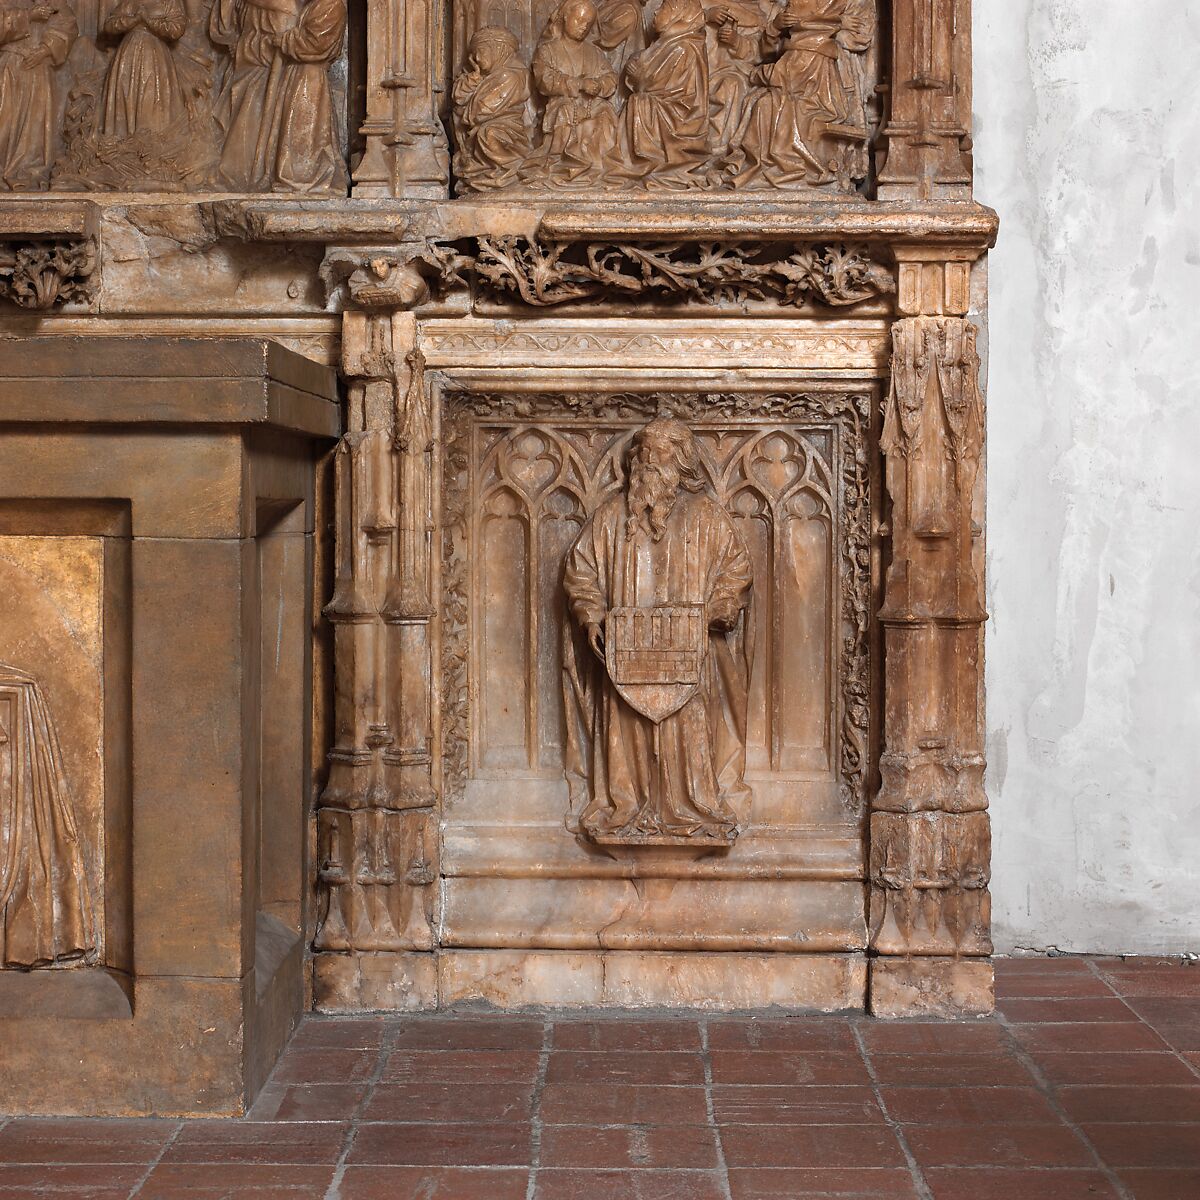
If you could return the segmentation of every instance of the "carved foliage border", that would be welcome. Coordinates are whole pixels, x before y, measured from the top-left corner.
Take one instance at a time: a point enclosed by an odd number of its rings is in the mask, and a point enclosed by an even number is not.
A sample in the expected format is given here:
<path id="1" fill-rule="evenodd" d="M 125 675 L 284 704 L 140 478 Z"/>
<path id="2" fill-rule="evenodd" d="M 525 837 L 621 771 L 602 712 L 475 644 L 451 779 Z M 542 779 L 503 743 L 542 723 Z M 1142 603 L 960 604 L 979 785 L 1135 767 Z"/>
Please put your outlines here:
<path id="1" fill-rule="evenodd" d="M 534 397 L 455 391 L 444 394 L 442 536 L 443 688 L 442 747 L 445 794 L 461 795 L 468 773 L 469 704 L 468 673 L 470 607 L 467 557 L 469 484 L 468 434 L 472 417 L 549 420 L 577 417 L 605 420 L 648 420 L 663 412 L 683 419 L 718 418 L 732 421 L 768 417 L 782 421 L 834 423 L 839 431 L 843 577 L 841 595 L 843 631 L 838 667 L 840 693 L 839 784 L 843 805 L 856 816 L 866 811 L 871 703 L 871 481 L 869 436 L 872 402 L 870 394 L 818 393 L 569 393 Z"/>

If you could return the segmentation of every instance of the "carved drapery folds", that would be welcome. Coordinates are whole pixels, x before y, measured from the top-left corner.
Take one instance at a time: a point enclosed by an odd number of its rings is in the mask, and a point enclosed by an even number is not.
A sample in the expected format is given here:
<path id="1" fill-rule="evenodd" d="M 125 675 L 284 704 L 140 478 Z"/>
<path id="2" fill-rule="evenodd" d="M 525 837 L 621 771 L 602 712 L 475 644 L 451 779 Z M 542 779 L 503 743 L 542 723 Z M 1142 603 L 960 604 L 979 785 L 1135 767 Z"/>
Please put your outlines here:
<path id="1" fill-rule="evenodd" d="M 345 364 L 350 379 L 349 430 L 335 453 L 334 471 L 336 534 L 334 593 L 324 612 L 334 628 L 335 712 L 329 775 L 318 813 L 319 926 L 314 947 L 327 951 L 391 951 L 431 949 L 431 887 L 436 869 L 430 682 L 430 541 L 433 435 L 424 389 L 422 360 L 412 345 L 413 319 L 402 315 L 347 317 Z"/>
<path id="2" fill-rule="evenodd" d="M 878 79 L 876 0 L 793 0 L 778 9 L 756 0 L 728 4 L 691 0 L 665 0 L 648 20 L 631 0 L 564 0 L 556 5 L 491 3 L 463 6 L 456 30 L 456 71 L 452 87 L 456 178 L 460 192 L 529 187 L 536 189 L 802 189 L 851 193 L 869 175 L 868 146 L 875 119 L 874 86 Z"/>
<path id="3" fill-rule="evenodd" d="M 878 954 L 957 957 L 990 955 L 988 882 L 990 850 L 981 720 L 982 625 L 986 617 L 975 564 L 979 531 L 972 518 L 985 429 L 975 326 L 958 317 L 913 317 L 893 325 L 892 382 L 886 405 L 882 445 L 892 509 L 892 558 L 881 617 L 886 633 L 885 747 L 880 765 L 881 785 L 871 818 L 871 945 Z"/>
<path id="4" fill-rule="evenodd" d="M 346 0 L 209 0 L 190 8 L 180 0 L 124 0 L 108 5 L 74 5 L 68 0 L 15 0 L 0 15 L 0 182 L 10 191 L 217 191 L 322 194 L 345 192 L 343 92 L 331 82 L 331 68 L 342 59 L 346 24 Z"/>

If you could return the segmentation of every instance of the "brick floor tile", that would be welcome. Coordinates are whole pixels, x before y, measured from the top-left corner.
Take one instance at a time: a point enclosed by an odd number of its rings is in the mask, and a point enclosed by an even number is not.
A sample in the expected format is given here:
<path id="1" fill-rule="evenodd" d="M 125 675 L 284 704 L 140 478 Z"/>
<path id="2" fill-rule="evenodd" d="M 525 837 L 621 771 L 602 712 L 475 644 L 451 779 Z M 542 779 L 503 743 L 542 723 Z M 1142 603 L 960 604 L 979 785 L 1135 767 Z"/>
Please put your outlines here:
<path id="1" fill-rule="evenodd" d="M 540 1147 L 540 1166 L 547 1168 L 680 1168 L 714 1170 L 719 1164 L 715 1131 L 701 1126 L 666 1126 L 598 1128 L 585 1126 L 548 1126 L 543 1128 Z"/>
<path id="2" fill-rule="evenodd" d="M 484 1083 L 531 1083 L 536 1079 L 539 1068 L 539 1053 L 530 1050 L 512 1051 L 478 1050 L 406 1050 L 393 1051 L 383 1068 L 382 1081 L 386 1083 L 408 1082 L 421 1083 L 427 1082 L 469 1084 Z"/>
<path id="3" fill-rule="evenodd" d="M 1048 956 L 1040 955 L 1011 957 L 1007 956 L 997 956 L 994 960 L 995 975 L 1040 974 L 1091 974 L 1090 960 L 1082 956 Z"/>
<path id="4" fill-rule="evenodd" d="M 0 1130 L 0 1163 L 70 1163 L 91 1164 L 150 1163 L 177 1128 L 177 1122 L 153 1120 L 94 1120 L 30 1118 L 14 1120 Z"/>
<path id="5" fill-rule="evenodd" d="M 1200 1072 L 1200 1053 L 1196 1052 L 1186 1052 L 1181 1054 L 1182 1059 L 1188 1063 L 1196 1072 Z"/>
<path id="6" fill-rule="evenodd" d="M 729 1170 L 729 1181 L 733 1200 L 854 1200 L 916 1200 L 917 1192 L 911 1174 L 907 1169 L 889 1168 L 798 1169 L 792 1168 L 744 1168 Z"/>
<path id="7" fill-rule="evenodd" d="M 1046 1097 L 1033 1087 L 941 1087 L 883 1086 L 880 1091 L 889 1115 L 901 1123 L 931 1125 L 961 1125 L 967 1123 L 985 1125 L 1039 1124 L 1057 1124 L 1060 1120 Z"/>
<path id="8" fill-rule="evenodd" d="M 1118 1200 L 1119 1194 L 1101 1171 L 1091 1170 L 1059 1169 L 1052 1170 L 980 1169 L 952 1168 L 928 1170 L 924 1173 L 935 1200 L 1080 1200 Z"/>
<path id="9" fill-rule="evenodd" d="M 445 1124 L 373 1124 L 360 1127 L 346 1162 L 356 1164 L 371 1164 L 521 1167 L 531 1163 L 530 1126 L 518 1124 Z"/>
<path id="10" fill-rule="evenodd" d="M 715 1085 L 712 1090 L 714 1117 L 719 1124 L 785 1124 L 789 1125 L 878 1123 L 883 1121 L 883 1115 L 875 1099 L 872 1088 L 866 1085 L 774 1086 Z"/>
<path id="11" fill-rule="evenodd" d="M 1064 1126 L 1047 1125 L 1043 1126 L 1010 1125 L 1006 1126 L 914 1126 L 906 1127 L 906 1136 L 912 1153 L 922 1167 L 950 1166 L 1012 1168 L 1057 1167 L 1091 1167 L 1092 1160 L 1086 1147 L 1074 1133 Z"/>
<path id="12" fill-rule="evenodd" d="M 1186 1065 L 1174 1054 L 1145 1052 L 1123 1053 L 1038 1053 L 1034 1058 L 1048 1082 L 1057 1085 L 1140 1085 L 1167 1084 L 1186 1085 L 1194 1081 L 1195 1077 Z"/>
<path id="13" fill-rule="evenodd" d="M 528 1169 L 419 1167 L 405 1166 L 351 1166 L 346 1168 L 338 1192 L 339 1200 L 525 1200 L 529 1175 Z"/>
<path id="14" fill-rule="evenodd" d="M 1108 1122 L 1129 1123 L 1151 1123 L 1200 1122 L 1200 1079 L 1189 1086 L 1084 1086 L 1059 1088 L 1057 1094 L 1058 1102 L 1071 1119 L 1078 1123 Z"/>
<path id="15" fill-rule="evenodd" d="M 1007 1050 L 1009 1033 L 1005 1028 L 997 1023 L 989 1021 L 976 1023 L 926 1023 L 910 1022 L 884 1023 L 862 1022 L 860 1032 L 868 1054 L 964 1054 L 997 1053 Z"/>
<path id="16" fill-rule="evenodd" d="M 367 1084 L 332 1084 L 278 1085 L 271 1083 L 260 1093 L 248 1115 L 251 1120 L 276 1121 L 346 1121 L 354 1116 L 367 1092 Z"/>
<path id="17" fill-rule="evenodd" d="M 1012 1086 L 1030 1086 L 1033 1081 L 1026 1067 L 1012 1054 L 968 1055 L 949 1054 L 929 1055 L 871 1054 L 871 1066 L 880 1084 L 977 1087 Z"/>
<path id="18" fill-rule="evenodd" d="M 318 1048 L 288 1048 L 271 1077 L 273 1084 L 300 1084 L 357 1083 L 369 1081 L 379 1061 L 379 1051 L 368 1049 Z"/>
<path id="19" fill-rule="evenodd" d="M 137 1200 L 240 1200 L 244 1198 L 292 1200 L 321 1200 L 333 1179 L 333 1166 L 193 1164 L 161 1164 L 153 1170 L 137 1195 Z"/>
<path id="20" fill-rule="evenodd" d="M 1115 1168 L 1142 1167 L 1200 1169 L 1200 1126 L 1193 1124 L 1154 1124 L 1150 1123 L 1108 1124 L 1088 1124 L 1080 1126 L 1105 1163 Z"/>
<path id="21" fill-rule="evenodd" d="M 1141 1019 L 1153 1024 L 1200 1025 L 1200 997 L 1183 996 L 1131 996 L 1126 1003 Z"/>
<path id="22" fill-rule="evenodd" d="M 1122 1021 L 1113 1023 L 1039 1024 L 1014 1025 L 1010 1031 L 1024 1047 L 1032 1052 L 1112 1052 L 1163 1051 L 1168 1048 L 1167 1043 L 1150 1027 L 1139 1022 Z"/>
<path id="23" fill-rule="evenodd" d="M 335 1123 L 257 1122 L 232 1120 L 187 1122 L 162 1156 L 162 1163 L 278 1164 L 282 1165 L 333 1164 L 339 1159 L 346 1138 L 347 1126 Z"/>
<path id="24" fill-rule="evenodd" d="M 1089 972 L 1062 974 L 1039 972 L 1030 972 L 1016 975 L 999 974 L 996 979 L 995 992 L 998 1001 L 1020 998 L 1072 998 L 1113 997 L 1113 990 L 1106 981 Z"/>
<path id="25" fill-rule="evenodd" d="M 701 1086 L 605 1085 L 547 1084 L 542 1091 L 539 1115 L 543 1124 L 640 1125 L 706 1125 L 708 1121 L 705 1091 Z"/>
<path id="26" fill-rule="evenodd" d="M 461 1084 L 432 1082 L 380 1084 L 374 1090 L 363 1113 L 363 1120 L 378 1122 L 456 1122 L 523 1123 L 531 1120 L 533 1085 L 525 1083 L 489 1083 Z"/>
<path id="27" fill-rule="evenodd" d="M 377 1049 L 381 1046 L 384 1033 L 390 1026 L 383 1019 L 333 1018 L 310 1014 L 304 1018 L 288 1046 L 289 1051 L 304 1049 Z"/>
<path id="28" fill-rule="evenodd" d="M 439 1015 L 408 1018 L 402 1022 L 394 1043 L 398 1049 L 429 1050 L 539 1050 L 545 1037 L 543 1021 L 518 1018 Z"/>
<path id="29" fill-rule="evenodd" d="M 806 1126 L 744 1125 L 723 1127 L 721 1137 L 726 1162 L 731 1167 L 895 1167 L 907 1165 L 894 1132 L 885 1126 L 875 1125 Z"/>
<path id="30" fill-rule="evenodd" d="M 699 1054 L 668 1052 L 640 1055 L 615 1052 L 593 1052 L 557 1051 L 550 1054 L 546 1082 L 585 1084 L 703 1084 L 704 1068 Z"/>
<path id="31" fill-rule="evenodd" d="M 630 1021 L 612 1019 L 599 1021 L 555 1021 L 553 1029 L 553 1047 L 557 1050 L 649 1052 L 662 1051 L 682 1051 L 697 1052 L 702 1048 L 699 1021 L 685 1019 L 650 1021 Z"/>
<path id="32" fill-rule="evenodd" d="M 811 1084 L 815 1085 L 868 1084 L 871 1078 L 861 1057 L 857 1052 L 731 1051 L 712 1051 L 711 1058 L 713 1082 L 719 1084 L 782 1085 Z"/>
<path id="33" fill-rule="evenodd" d="M 141 1164 L 105 1164 L 101 1170 L 95 1165 L 0 1164 L 0 1198 L 37 1195 L 50 1200 L 61 1200 L 65 1196 L 86 1197 L 90 1200 L 125 1200 L 130 1190 L 146 1172 L 146 1166 Z"/>
<path id="34" fill-rule="evenodd" d="M 1138 1018 L 1125 1002 L 1115 996 L 1103 997 L 1051 999 L 1012 999 L 998 1000 L 997 1009 L 1012 1023 L 1043 1022 L 1065 1023 L 1134 1021 Z"/>
<path id="35" fill-rule="evenodd" d="M 1122 995 L 1129 997 L 1191 997 L 1200 999 L 1200 966 L 1182 964 L 1179 960 L 1135 959 L 1114 964 L 1108 963 L 1098 964 L 1099 974 Z"/>
<path id="36" fill-rule="evenodd" d="M 748 1050 L 837 1051 L 854 1052 L 857 1046 L 850 1023 L 844 1018 L 806 1017 L 802 1018 L 767 1019 L 751 1018 L 710 1020 L 708 1024 L 709 1047 L 713 1050 Z"/>
<path id="37" fill-rule="evenodd" d="M 1191 1200 L 1200 1195 L 1200 1168 L 1186 1169 L 1133 1169 L 1121 1171 L 1117 1174 L 1135 1200 Z"/>
<path id="38" fill-rule="evenodd" d="M 723 1200 L 725 1194 L 719 1175 L 697 1171 L 615 1171 L 555 1169 L 537 1171 L 534 1200 Z"/>

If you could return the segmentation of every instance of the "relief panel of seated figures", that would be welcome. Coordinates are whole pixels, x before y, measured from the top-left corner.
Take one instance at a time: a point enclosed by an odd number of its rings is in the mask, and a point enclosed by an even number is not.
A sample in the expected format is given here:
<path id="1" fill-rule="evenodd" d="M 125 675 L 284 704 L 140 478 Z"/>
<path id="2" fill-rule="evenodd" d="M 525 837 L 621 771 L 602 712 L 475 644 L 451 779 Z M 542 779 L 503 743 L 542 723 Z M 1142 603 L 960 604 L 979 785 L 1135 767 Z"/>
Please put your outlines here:
<path id="1" fill-rule="evenodd" d="M 520 187 L 590 190 L 632 189 L 814 189 L 844 194 L 854 193 L 869 174 L 868 148 L 875 123 L 877 0 L 563 0 L 549 7 L 534 0 L 529 10 L 506 0 L 478 0 L 460 11 L 457 45 L 460 68 L 453 82 L 454 171 L 459 194 Z"/>
<path id="2" fill-rule="evenodd" d="M 346 0 L 212 0 L 191 8 L 177 0 L 0 0 L 0 188 L 6 191 L 63 190 L 346 193 L 345 140 L 337 114 L 345 108 L 336 77 L 344 73 Z"/>

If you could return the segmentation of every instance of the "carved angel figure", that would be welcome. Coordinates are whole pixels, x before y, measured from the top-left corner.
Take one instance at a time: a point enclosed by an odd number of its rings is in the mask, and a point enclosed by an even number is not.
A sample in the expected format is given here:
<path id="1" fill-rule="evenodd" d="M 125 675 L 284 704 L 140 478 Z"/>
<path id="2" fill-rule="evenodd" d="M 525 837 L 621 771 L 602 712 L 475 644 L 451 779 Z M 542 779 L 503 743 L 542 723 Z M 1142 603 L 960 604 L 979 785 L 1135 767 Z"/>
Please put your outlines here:
<path id="1" fill-rule="evenodd" d="M 0 968 L 34 968 L 84 960 L 94 955 L 96 944 L 93 915 L 79 840 L 54 722 L 37 680 L 0 662 Z"/>
<path id="2" fill-rule="evenodd" d="M 705 37 L 705 15 L 700 0 L 664 0 L 652 20 L 656 38 L 648 48 L 632 57 L 626 65 L 625 80 L 630 93 L 625 109 L 625 150 L 632 172 L 650 186 L 682 188 L 704 182 L 692 173 L 704 166 L 710 154 L 709 71 Z"/>
<path id="3" fill-rule="evenodd" d="M 749 670 L 743 613 L 749 604 L 753 572 L 747 549 L 728 512 L 705 489 L 698 447 L 690 429 L 675 418 L 658 418 L 634 435 L 627 489 L 603 502 L 582 529 L 566 563 L 564 581 L 570 619 L 564 635 L 564 681 L 567 717 L 566 775 L 581 829 L 598 840 L 634 842 L 648 838 L 733 840 L 738 824 L 737 807 L 750 796 L 744 780 Z"/>
<path id="4" fill-rule="evenodd" d="M 460 184 L 471 189 L 498 188 L 514 182 L 529 150 L 529 135 L 525 112 L 530 97 L 528 69 L 514 60 L 519 47 L 516 37 L 506 29 L 486 27 L 476 32 L 470 43 L 467 67 L 454 81 L 452 92 L 457 148 L 453 165 Z"/>
<path id="5" fill-rule="evenodd" d="M 103 32 L 122 38 L 106 75 L 100 123 L 100 132 L 106 136 L 129 137 L 141 130 L 160 131 L 187 119 L 187 105 L 170 45 L 184 36 L 187 28 L 187 16 L 182 0 L 121 0 L 103 23 Z"/>
<path id="6" fill-rule="evenodd" d="M 755 72 L 761 87 L 750 97 L 739 139 L 745 160 L 734 181 L 741 186 L 779 186 L 840 184 L 847 189 L 851 186 L 852 164 L 860 160 L 854 149 L 865 148 L 866 124 L 863 98 L 853 92 L 854 73 L 842 62 L 843 53 L 857 54 L 869 47 L 873 31 L 873 0 L 789 0 L 767 30 L 781 39 L 780 57 Z"/>
<path id="7" fill-rule="evenodd" d="M 587 39 L 596 24 L 596 9 L 590 0 L 565 0 L 548 23 L 533 57 L 532 68 L 537 89 L 547 100 L 542 122 L 543 141 L 522 172 L 523 180 L 562 185 L 598 183 L 611 163 L 618 141 L 617 117 L 610 99 L 617 89 L 617 77 L 604 53 Z"/>
<path id="8" fill-rule="evenodd" d="M 73 10 L 62 0 L 30 3 L 26 0 L 5 0 L 0 5 L 0 180 L 6 190 L 30 190 L 46 188 L 54 155 L 56 101 L 55 92 L 55 72 L 65 61 L 79 32 Z"/>
<path id="9" fill-rule="evenodd" d="M 345 187 L 346 173 L 338 146 L 327 70 L 340 52 L 346 24 L 345 0 L 216 0 L 210 16 L 210 35 L 215 43 L 231 46 L 233 59 L 217 101 L 217 113 L 225 141 L 218 172 L 223 185 L 235 191 L 328 191 Z"/>

